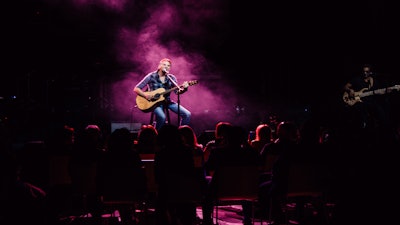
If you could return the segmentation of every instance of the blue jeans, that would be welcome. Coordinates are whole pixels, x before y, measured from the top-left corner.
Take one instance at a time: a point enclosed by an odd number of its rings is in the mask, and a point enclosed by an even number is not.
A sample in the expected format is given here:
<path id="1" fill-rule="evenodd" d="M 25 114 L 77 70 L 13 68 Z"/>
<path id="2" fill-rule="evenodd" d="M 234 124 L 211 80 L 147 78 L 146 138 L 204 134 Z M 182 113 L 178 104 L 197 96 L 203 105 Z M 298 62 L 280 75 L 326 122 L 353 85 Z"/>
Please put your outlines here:
<path id="1" fill-rule="evenodd" d="M 154 112 L 156 119 L 155 118 L 156 124 L 155 126 L 158 131 L 165 123 L 166 121 L 166 116 L 164 111 L 164 107 L 167 106 L 169 110 L 177 114 L 178 114 L 178 103 L 174 102 L 171 102 L 166 104 L 161 104 L 154 109 Z M 181 105 L 179 106 L 180 116 L 180 124 L 177 125 L 189 125 L 191 116 L 191 112 L 185 108 Z"/>

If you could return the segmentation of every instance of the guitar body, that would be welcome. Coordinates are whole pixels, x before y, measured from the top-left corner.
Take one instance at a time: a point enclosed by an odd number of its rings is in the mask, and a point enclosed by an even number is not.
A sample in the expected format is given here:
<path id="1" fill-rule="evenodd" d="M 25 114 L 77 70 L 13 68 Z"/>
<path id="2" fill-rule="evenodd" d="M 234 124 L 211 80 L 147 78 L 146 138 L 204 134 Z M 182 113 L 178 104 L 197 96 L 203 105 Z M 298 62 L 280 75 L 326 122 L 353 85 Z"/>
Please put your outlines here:
<path id="1" fill-rule="evenodd" d="M 144 92 L 151 95 L 154 97 L 150 100 L 147 100 L 147 99 L 141 96 L 137 95 L 136 99 L 136 103 L 139 109 L 144 112 L 149 112 L 153 111 L 154 108 L 158 106 L 161 102 L 165 100 L 165 98 L 163 94 L 166 90 L 163 88 L 159 88 L 153 91 Z"/>
<path id="2" fill-rule="evenodd" d="M 179 87 L 175 87 L 168 90 L 161 88 L 156 89 L 156 90 L 146 92 L 144 92 L 154 97 L 149 100 L 141 96 L 137 95 L 136 99 L 136 103 L 139 109 L 144 112 L 151 112 L 155 108 L 162 102 L 166 99 L 165 98 L 164 95 L 169 93 L 177 89 Z M 197 79 L 192 81 L 188 81 L 188 86 L 192 86 L 198 83 Z"/>
<path id="3" fill-rule="evenodd" d="M 363 93 L 367 90 L 368 90 L 368 88 L 364 88 L 359 91 L 354 93 L 354 97 L 350 97 L 348 93 L 346 91 L 343 95 L 343 101 L 348 105 L 352 106 L 358 102 L 362 102 L 361 98 Z"/>

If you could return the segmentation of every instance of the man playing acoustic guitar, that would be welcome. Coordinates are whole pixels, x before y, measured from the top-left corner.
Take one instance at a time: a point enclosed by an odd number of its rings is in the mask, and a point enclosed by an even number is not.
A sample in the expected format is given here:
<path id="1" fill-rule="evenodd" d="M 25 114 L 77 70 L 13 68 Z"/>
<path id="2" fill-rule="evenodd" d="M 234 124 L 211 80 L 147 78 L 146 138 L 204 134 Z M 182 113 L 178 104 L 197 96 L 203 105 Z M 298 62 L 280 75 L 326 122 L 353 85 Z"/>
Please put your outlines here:
<path id="1" fill-rule="evenodd" d="M 157 70 L 149 73 L 134 87 L 134 91 L 137 95 L 136 101 L 138 108 L 144 112 L 154 112 L 156 119 L 155 118 L 157 131 L 165 124 L 166 118 L 164 111 L 164 107 L 166 107 L 173 112 L 179 114 L 181 125 L 189 125 L 191 116 L 191 112 L 184 107 L 171 100 L 170 95 L 172 91 L 177 94 L 182 94 L 188 90 L 188 86 L 194 84 L 195 82 L 190 82 L 186 81 L 181 85 L 177 85 L 177 79 L 174 75 L 169 73 L 171 66 L 171 60 L 167 58 L 164 58 L 160 60 Z"/>

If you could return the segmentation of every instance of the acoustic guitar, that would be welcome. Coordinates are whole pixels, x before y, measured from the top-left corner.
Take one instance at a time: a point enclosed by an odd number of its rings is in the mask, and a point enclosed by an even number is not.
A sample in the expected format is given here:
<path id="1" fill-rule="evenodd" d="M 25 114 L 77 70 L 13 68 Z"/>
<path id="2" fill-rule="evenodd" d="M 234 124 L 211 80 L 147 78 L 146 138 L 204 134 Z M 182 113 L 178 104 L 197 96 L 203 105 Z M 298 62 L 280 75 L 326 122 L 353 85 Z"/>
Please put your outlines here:
<path id="1" fill-rule="evenodd" d="M 164 88 L 159 88 L 155 90 L 145 92 L 145 94 L 149 94 L 153 97 L 149 100 L 139 95 L 137 95 L 136 99 L 136 103 L 139 109 L 144 112 L 149 112 L 153 111 L 153 109 L 163 102 L 165 99 L 164 95 L 165 95 L 179 88 L 177 87 L 173 87 L 173 88 L 167 90 Z M 188 85 L 191 86 L 196 84 L 198 83 L 197 79 L 192 81 L 188 81 Z M 178 87 L 182 88 L 183 84 Z"/>

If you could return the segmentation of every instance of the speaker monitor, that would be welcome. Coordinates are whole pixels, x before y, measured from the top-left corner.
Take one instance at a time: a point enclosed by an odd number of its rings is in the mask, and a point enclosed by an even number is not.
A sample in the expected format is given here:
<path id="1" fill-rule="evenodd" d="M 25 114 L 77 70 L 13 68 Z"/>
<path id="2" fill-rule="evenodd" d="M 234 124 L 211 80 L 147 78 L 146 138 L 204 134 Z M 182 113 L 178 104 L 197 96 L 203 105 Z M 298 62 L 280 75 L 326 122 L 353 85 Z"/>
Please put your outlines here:
<path id="1" fill-rule="evenodd" d="M 123 122 L 112 122 L 111 125 L 111 132 L 115 131 L 116 129 L 125 128 L 129 129 L 132 133 L 137 133 L 140 129 L 142 125 L 141 123 L 137 123 Z"/>

